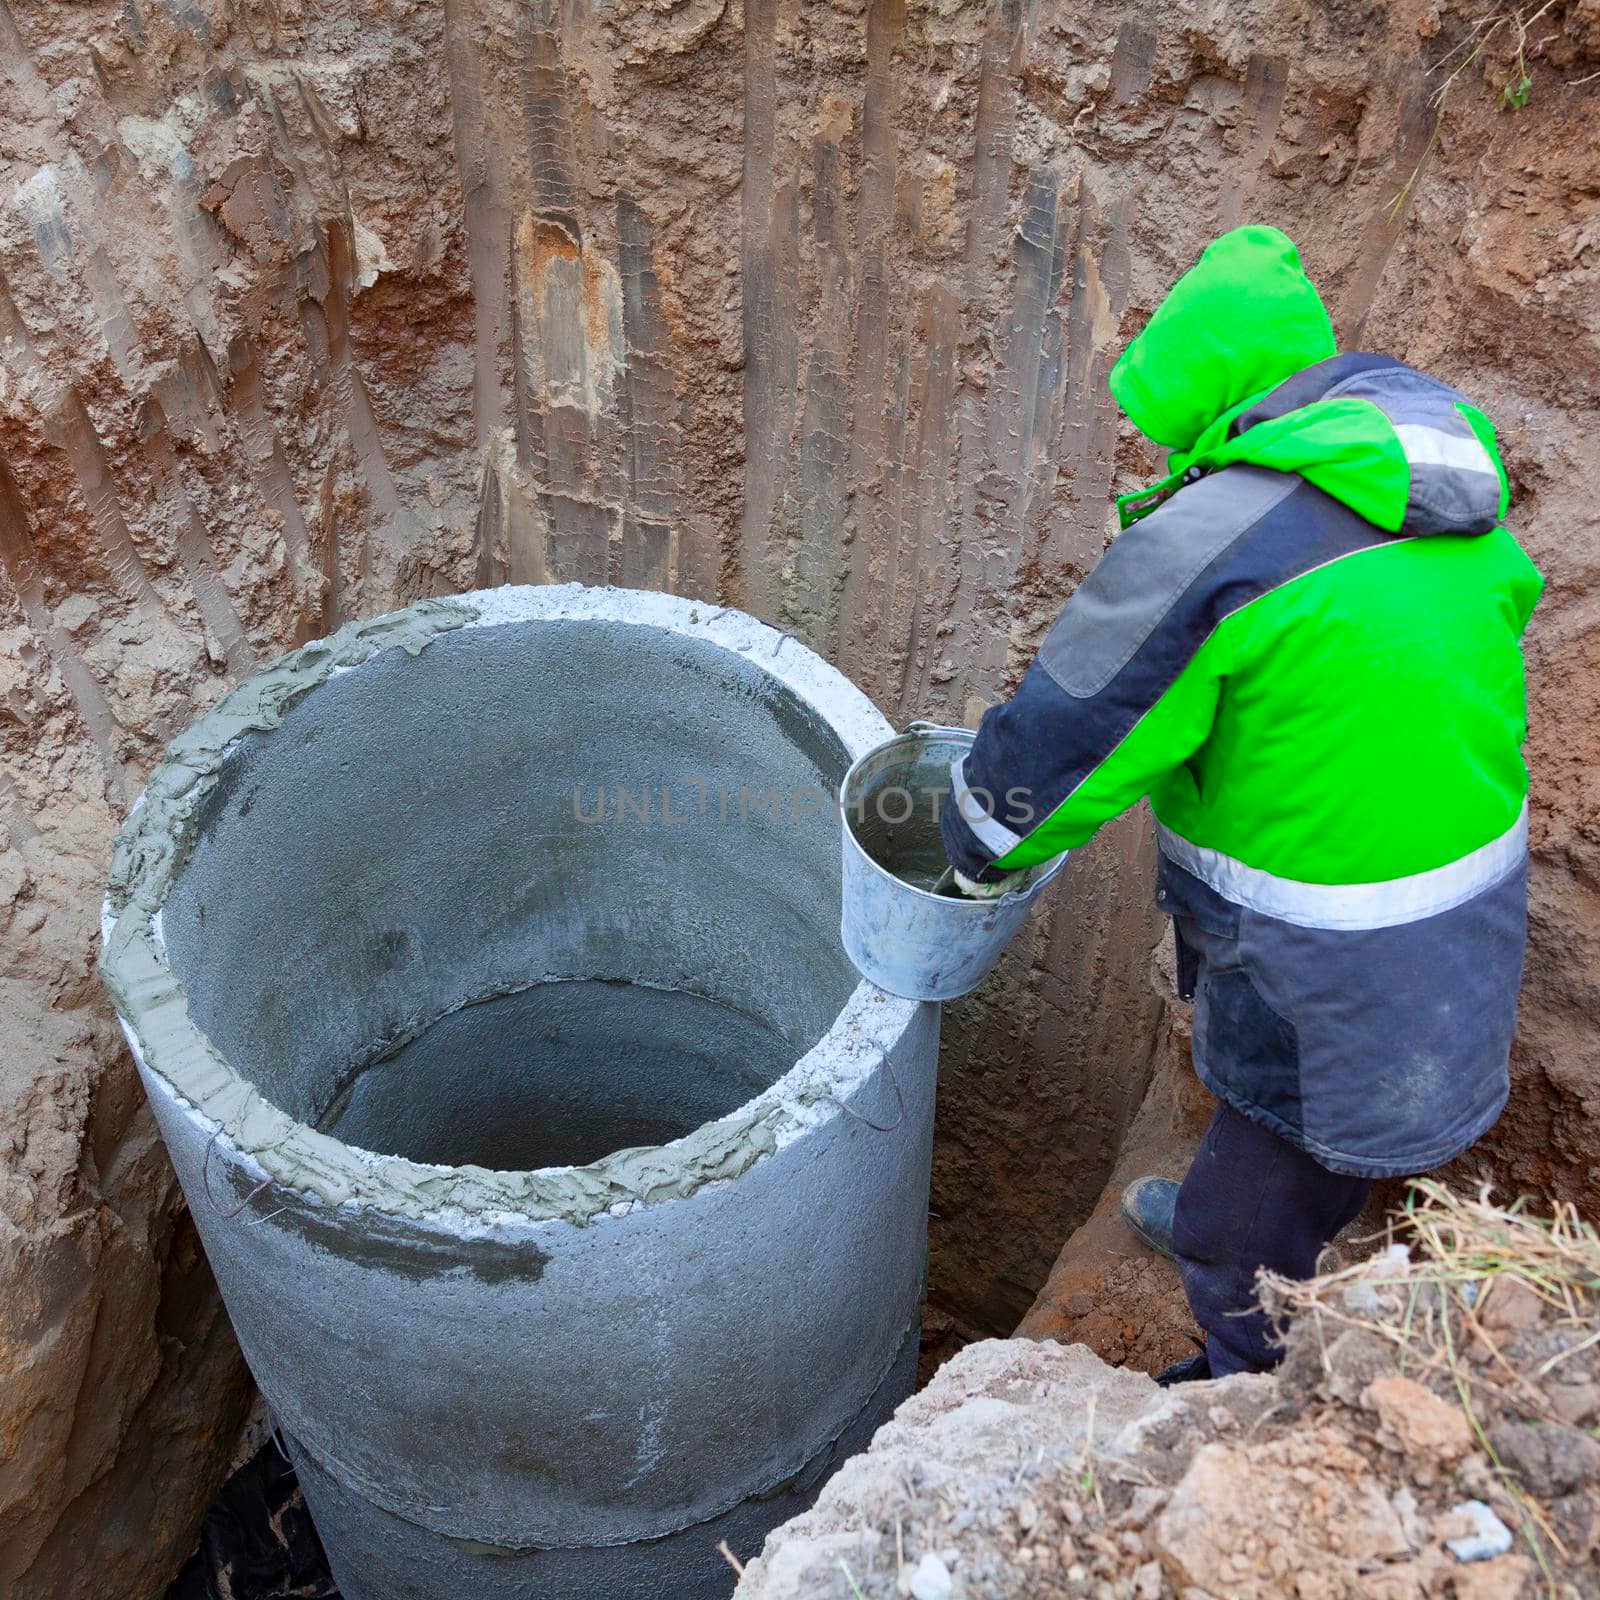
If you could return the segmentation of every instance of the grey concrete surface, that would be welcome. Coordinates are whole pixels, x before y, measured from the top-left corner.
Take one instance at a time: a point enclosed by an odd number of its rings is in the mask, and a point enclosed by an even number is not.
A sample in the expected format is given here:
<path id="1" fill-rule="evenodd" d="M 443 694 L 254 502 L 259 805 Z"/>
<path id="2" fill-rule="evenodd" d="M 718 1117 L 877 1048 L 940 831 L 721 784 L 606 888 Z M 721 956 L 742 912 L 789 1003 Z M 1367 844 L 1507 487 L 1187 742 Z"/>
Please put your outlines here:
<path id="1" fill-rule="evenodd" d="M 771 1530 L 808 1510 L 822 1486 L 842 1463 L 866 1449 L 875 1433 L 914 1386 L 918 1349 L 917 1330 L 913 1330 L 878 1393 L 840 1438 L 827 1444 L 800 1472 L 765 1495 L 744 1500 L 718 1516 L 658 1539 L 602 1548 L 488 1549 L 472 1551 L 471 1600 L 526 1600 L 530 1596 L 578 1600 L 716 1600 L 731 1593 L 737 1576 L 721 1545 L 744 1565 L 757 1556 Z M 435 1600 L 442 1594 L 461 1595 L 462 1544 L 381 1510 L 350 1492 L 289 1437 L 287 1442 L 316 1524 L 338 1554 L 336 1569 L 342 1600 Z"/>
<path id="2" fill-rule="evenodd" d="M 663 596 L 570 587 L 487 591 L 286 659 L 204 720 L 124 832 L 108 904 L 105 970 L 248 1360 L 326 1511 L 330 1557 L 353 1594 L 393 1593 L 362 1570 L 402 1523 L 429 1551 L 407 1566 L 416 1596 L 491 1595 L 507 1550 L 542 1553 L 518 1594 L 714 1595 L 732 1587 L 697 1535 L 724 1520 L 746 1545 L 793 1510 L 839 1450 L 908 1391 L 923 1277 L 938 1013 L 859 983 L 838 945 L 839 833 L 830 795 L 851 760 L 890 731 L 857 690 L 796 643 L 748 618 Z M 472 1163 L 594 1154 L 589 1165 L 516 1170 Z M 716 1052 L 694 1041 L 690 1018 L 714 1019 Z M 672 1138 L 619 1150 L 614 1139 Z"/>
<path id="3" fill-rule="evenodd" d="M 316 1126 L 349 1144 L 432 1163 L 507 1168 L 583 1165 L 622 1148 L 665 1144 L 731 1112 L 778 1080 L 796 1060 L 796 1044 L 754 1016 L 686 991 L 632 983 L 572 979 L 541 983 L 448 1012 L 406 1043 L 358 1070 Z"/>

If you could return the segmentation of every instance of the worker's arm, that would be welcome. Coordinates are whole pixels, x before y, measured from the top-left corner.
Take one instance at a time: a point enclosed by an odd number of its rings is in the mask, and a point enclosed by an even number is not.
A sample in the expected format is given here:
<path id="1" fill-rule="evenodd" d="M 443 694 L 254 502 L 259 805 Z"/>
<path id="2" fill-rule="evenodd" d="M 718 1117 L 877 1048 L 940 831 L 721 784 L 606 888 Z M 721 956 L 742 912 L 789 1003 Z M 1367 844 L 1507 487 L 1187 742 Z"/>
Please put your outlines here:
<path id="1" fill-rule="evenodd" d="M 1219 574 L 1225 549 L 1262 513 L 1262 486 L 1253 481 L 1224 505 L 1209 484 L 1198 484 L 1122 534 L 1067 603 L 1012 699 L 985 712 L 972 749 L 953 774 L 955 790 L 943 806 L 942 825 L 947 856 L 963 877 L 990 881 L 1084 843 L 1104 822 L 1136 803 L 1160 778 L 1192 756 L 1210 733 L 1226 663 L 1226 639 L 1214 633 L 1220 618 L 1249 596 Z"/>

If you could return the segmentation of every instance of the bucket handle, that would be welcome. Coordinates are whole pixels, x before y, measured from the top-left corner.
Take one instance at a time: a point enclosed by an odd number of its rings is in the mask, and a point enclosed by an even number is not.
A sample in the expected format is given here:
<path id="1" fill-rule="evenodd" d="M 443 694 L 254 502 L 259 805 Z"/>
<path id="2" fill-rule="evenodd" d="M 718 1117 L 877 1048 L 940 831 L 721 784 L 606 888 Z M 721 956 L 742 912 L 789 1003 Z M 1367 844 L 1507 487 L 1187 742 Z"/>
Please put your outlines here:
<path id="1" fill-rule="evenodd" d="M 904 734 L 916 733 L 958 735 L 970 738 L 974 736 L 974 730 L 942 724 L 920 718 L 910 721 L 904 730 Z M 1019 898 L 1030 902 L 1054 877 L 1056 873 L 1052 872 L 1023 887 L 1008 888 L 999 901 L 1014 901 Z M 976 904 L 998 904 L 999 900 L 993 902 L 972 902 Z"/>
<path id="2" fill-rule="evenodd" d="M 910 722 L 904 730 L 905 734 L 919 733 L 973 736 L 974 730 L 942 724 L 919 718 Z M 1024 888 L 1010 888 L 999 898 L 1008 900 L 1018 896 L 1029 900 L 1042 884 L 1036 883 Z M 947 866 L 933 892 L 938 893 L 953 875 L 954 868 Z"/>

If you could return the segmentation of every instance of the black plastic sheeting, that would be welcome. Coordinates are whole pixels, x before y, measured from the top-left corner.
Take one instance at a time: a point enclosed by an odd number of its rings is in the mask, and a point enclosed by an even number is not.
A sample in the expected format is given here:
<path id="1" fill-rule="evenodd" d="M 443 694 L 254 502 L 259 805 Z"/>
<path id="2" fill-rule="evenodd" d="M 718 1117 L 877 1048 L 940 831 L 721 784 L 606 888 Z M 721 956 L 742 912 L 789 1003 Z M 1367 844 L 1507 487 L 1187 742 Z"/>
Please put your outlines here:
<path id="1" fill-rule="evenodd" d="M 274 1439 L 269 1439 L 257 1453 L 231 1476 L 206 1514 L 197 1550 L 167 1592 L 166 1600 L 338 1600 L 338 1594 L 293 1468 Z"/>

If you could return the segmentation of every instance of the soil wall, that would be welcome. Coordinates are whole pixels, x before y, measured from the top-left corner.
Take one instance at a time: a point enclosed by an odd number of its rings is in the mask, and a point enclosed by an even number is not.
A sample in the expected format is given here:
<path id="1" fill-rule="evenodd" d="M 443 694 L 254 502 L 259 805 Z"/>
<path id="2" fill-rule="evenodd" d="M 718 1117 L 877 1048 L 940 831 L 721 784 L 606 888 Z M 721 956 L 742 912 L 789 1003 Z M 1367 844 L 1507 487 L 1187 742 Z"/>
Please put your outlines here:
<path id="1" fill-rule="evenodd" d="M 1519 500 L 1515 524 L 1551 580 L 1534 628 L 1535 933 L 1513 1108 L 1482 1158 L 1511 1183 L 1596 1200 L 1600 1068 L 1591 1042 L 1600 948 L 1595 760 L 1600 474 L 1593 415 L 1600 372 L 1600 12 L 1594 0 L 1556 0 L 1532 23 L 1412 0 L 934 4 L 897 0 L 326 0 L 0 0 L 0 1128 L 0 1590 L 26 1597 L 158 1592 L 228 1457 L 247 1386 L 188 1219 L 92 970 L 99 883 L 111 833 L 165 740 L 253 663 L 354 616 L 485 582 L 577 579 L 659 587 L 753 609 L 836 659 L 892 714 L 969 721 L 1014 682 L 1053 616 L 1110 537 L 1109 496 L 1156 474 L 1154 455 L 1118 429 L 1102 380 L 1113 354 L 1212 233 L 1245 219 L 1277 222 L 1297 237 L 1347 343 L 1386 348 L 1461 383 L 1498 417 Z M 1148 983 L 1150 835 L 1137 815 L 1106 829 L 992 985 L 948 1013 L 931 1270 L 954 1334 L 1010 1331 L 1101 1190 L 1154 1068 L 1162 1004 Z M 1526 73 L 1528 105 L 1501 108 Z"/>

